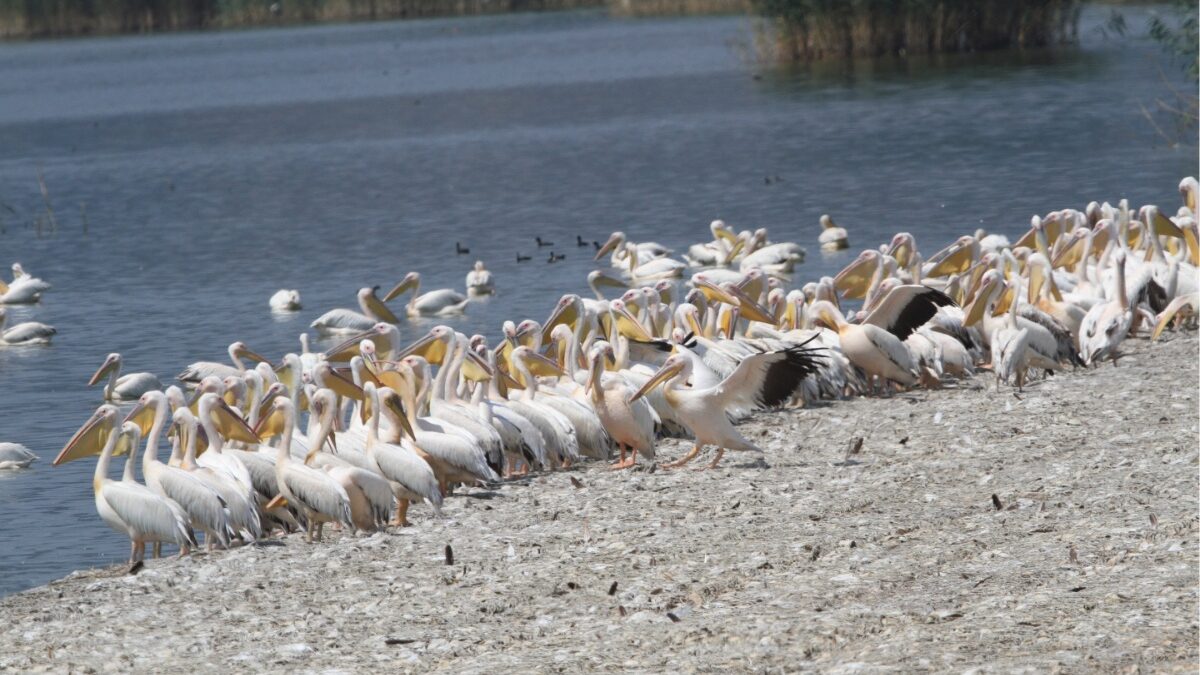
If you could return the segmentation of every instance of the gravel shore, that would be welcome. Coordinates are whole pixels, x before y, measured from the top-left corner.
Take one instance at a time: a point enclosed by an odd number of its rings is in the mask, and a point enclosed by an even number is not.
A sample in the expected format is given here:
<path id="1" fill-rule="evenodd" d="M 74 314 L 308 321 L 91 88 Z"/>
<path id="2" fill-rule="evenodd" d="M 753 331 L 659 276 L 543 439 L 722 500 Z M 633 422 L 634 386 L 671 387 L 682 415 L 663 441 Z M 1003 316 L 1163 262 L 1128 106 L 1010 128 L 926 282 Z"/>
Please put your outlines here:
<path id="1" fill-rule="evenodd" d="M 1119 366 L 1065 373 L 1027 387 L 1024 393 L 995 389 L 987 373 L 955 387 L 757 415 L 746 426 L 766 456 L 731 453 L 718 471 L 608 471 L 598 464 L 452 497 L 440 522 L 414 506 L 412 528 L 366 536 L 327 535 L 325 543 L 307 545 L 300 536 L 181 561 L 155 560 L 135 576 L 117 568 L 91 570 L 0 600 L 0 670 L 65 672 L 432 670 L 470 672 L 903 670 L 1195 671 L 1198 657 L 1198 342 L 1190 333 L 1156 344 L 1130 339 Z M 659 458 L 674 459 L 687 449 L 683 441 L 665 441 Z"/>

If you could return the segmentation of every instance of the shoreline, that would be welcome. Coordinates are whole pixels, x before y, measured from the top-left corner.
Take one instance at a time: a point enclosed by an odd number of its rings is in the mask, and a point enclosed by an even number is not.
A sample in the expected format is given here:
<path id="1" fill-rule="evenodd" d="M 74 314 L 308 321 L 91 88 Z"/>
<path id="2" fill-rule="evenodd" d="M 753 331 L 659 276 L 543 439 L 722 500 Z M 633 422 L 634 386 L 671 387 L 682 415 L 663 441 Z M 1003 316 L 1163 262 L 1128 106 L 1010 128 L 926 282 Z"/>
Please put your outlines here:
<path id="1" fill-rule="evenodd" d="M 827 402 L 800 409 L 756 414 L 744 427 L 766 455 L 730 453 L 720 470 L 610 472 L 595 463 L 450 497 L 441 522 L 423 505 L 409 513 L 416 527 L 359 537 L 326 532 L 326 542 L 307 546 L 299 534 L 216 554 L 152 561 L 136 576 L 121 566 L 89 569 L 0 599 L 4 644 L 0 670 L 103 671 L 258 668 L 272 670 L 392 667 L 463 672 L 600 670 L 957 669 L 986 665 L 1009 669 L 1116 670 L 1132 666 L 1191 671 L 1197 659 L 1198 397 L 1197 334 L 1167 333 L 1161 343 L 1129 339 L 1120 362 L 1035 381 L 1019 395 L 984 373 L 945 389 Z M 687 442 L 667 439 L 659 445 L 659 462 L 680 456 Z M 846 454 L 854 438 L 864 438 L 860 454 Z"/>

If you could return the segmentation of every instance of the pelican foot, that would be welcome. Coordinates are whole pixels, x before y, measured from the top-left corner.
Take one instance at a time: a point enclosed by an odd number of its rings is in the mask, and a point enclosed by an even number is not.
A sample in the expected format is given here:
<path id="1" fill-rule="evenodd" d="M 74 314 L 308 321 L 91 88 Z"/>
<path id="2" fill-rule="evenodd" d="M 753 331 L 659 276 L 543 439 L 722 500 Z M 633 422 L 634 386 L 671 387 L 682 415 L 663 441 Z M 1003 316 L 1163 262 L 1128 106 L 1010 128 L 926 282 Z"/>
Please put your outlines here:
<path id="1" fill-rule="evenodd" d="M 609 466 L 609 470 L 623 470 L 631 468 L 636 465 L 636 459 L 631 456 L 630 457 Z"/>

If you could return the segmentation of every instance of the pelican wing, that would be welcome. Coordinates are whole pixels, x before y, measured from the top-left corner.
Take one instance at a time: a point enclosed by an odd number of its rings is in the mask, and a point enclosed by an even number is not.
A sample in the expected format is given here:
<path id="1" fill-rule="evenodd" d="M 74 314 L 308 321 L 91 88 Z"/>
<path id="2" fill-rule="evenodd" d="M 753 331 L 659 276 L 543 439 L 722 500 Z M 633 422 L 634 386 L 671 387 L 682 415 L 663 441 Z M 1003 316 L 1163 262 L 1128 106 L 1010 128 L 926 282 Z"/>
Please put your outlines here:
<path id="1" fill-rule="evenodd" d="M 310 467 L 289 462 L 279 477 L 285 482 L 289 491 L 304 507 L 338 521 L 348 526 L 353 527 L 349 496 L 341 485 L 329 474 Z"/>
<path id="2" fill-rule="evenodd" d="M 376 322 L 371 318 L 359 312 L 349 309 L 340 308 L 328 311 L 313 321 L 310 325 L 313 328 L 325 330 L 360 331 L 370 330 Z"/>
<path id="3" fill-rule="evenodd" d="M 158 484 L 165 496 L 178 503 L 192 519 L 212 531 L 223 535 L 229 528 L 229 518 L 226 502 L 218 493 L 192 474 L 184 470 L 164 465 L 158 477 Z"/>
<path id="4" fill-rule="evenodd" d="M 930 320 L 937 312 L 939 307 L 956 305 L 952 299 L 940 291 L 923 285 L 912 284 L 898 286 L 892 289 L 882 301 L 865 319 L 864 323 L 874 325 L 884 329 L 896 336 L 899 340 L 904 341 L 917 329 Z"/>
<path id="5" fill-rule="evenodd" d="M 441 508 L 442 496 L 436 477 L 428 463 L 409 449 L 391 444 L 379 443 L 372 446 L 371 455 L 380 474 L 387 479 L 400 485 L 405 489 L 426 499 L 436 508 Z"/>
<path id="6" fill-rule="evenodd" d="M 375 472 L 353 467 L 346 467 L 337 470 L 347 477 L 361 490 L 370 506 L 372 520 L 377 523 L 385 523 L 391 516 L 395 502 L 395 497 L 387 480 Z"/>
<path id="7" fill-rule="evenodd" d="M 213 376 L 223 379 L 230 376 L 240 376 L 240 371 L 234 366 L 217 362 L 205 361 L 198 361 L 187 366 L 176 378 L 181 382 L 198 383 L 206 377 Z"/>
<path id="8" fill-rule="evenodd" d="M 818 354 L 822 348 L 804 348 L 813 338 L 800 345 L 780 350 L 754 354 L 744 358 L 731 374 L 713 390 L 726 408 L 731 404 L 752 401 L 754 406 L 776 407 L 786 402 L 802 381 L 817 370 L 822 360 Z"/>
<path id="9" fill-rule="evenodd" d="M 4 331 L 3 336 L 4 341 L 12 344 L 39 341 L 44 341 L 48 340 L 56 334 L 56 329 L 46 324 L 35 322 L 25 322 L 16 325 Z"/>
<path id="10" fill-rule="evenodd" d="M 99 494 L 132 532 L 145 539 L 195 545 L 195 539 L 189 524 L 188 517 L 182 508 L 172 500 L 157 494 L 139 484 L 121 481 L 105 481 Z"/>

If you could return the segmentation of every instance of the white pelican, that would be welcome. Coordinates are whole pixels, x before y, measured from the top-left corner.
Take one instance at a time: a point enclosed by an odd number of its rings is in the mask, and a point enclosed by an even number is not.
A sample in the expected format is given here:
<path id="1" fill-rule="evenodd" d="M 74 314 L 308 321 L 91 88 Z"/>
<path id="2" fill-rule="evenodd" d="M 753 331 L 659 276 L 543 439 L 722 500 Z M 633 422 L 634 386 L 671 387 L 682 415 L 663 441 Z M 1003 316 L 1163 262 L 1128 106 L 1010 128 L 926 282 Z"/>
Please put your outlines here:
<path id="1" fill-rule="evenodd" d="M 227 352 L 234 365 L 208 361 L 198 361 L 188 365 L 176 378 L 180 381 L 192 384 L 197 384 L 207 377 L 214 376 L 222 380 L 230 375 L 240 376 L 247 370 L 242 358 L 244 357 L 260 363 L 269 363 L 268 359 L 251 350 L 244 342 L 238 341 L 229 345 Z"/>
<path id="2" fill-rule="evenodd" d="M 284 501 L 302 515 L 306 529 L 306 540 L 311 543 L 315 537 L 321 540 L 323 524 L 327 522 L 339 522 L 350 529 L 354 527 L 349 496 L 339 482 L 324 471 L 299 463 L 291 458 L 291 442 L 296 423 L 295 407 L 290 399 L 280 396 L 273 402 L 273 410 L 283 416 L 283 429 L 276 456 L 276 476 L 281 495 L 273 501 Z"/>
<path id="3" fill-rule="evenodd" d="M 802 263 L 807 255 L 804 248 L 794 243 L 781 243 L 773 244 L 767 243 L 766 229 L 758 229 L 753 236 L 750 251 L 739 261 L 739 269 L 744 272 L 756 267 L 772 274 L 784 274 L 792 272 L 796 263 Z"/>
<path id="4" fill-rule="evenodd" d="M 36 455 L 23 445 L 17 443 L 5 442 L 0 442 L 0 470 L 20 469 L 27 468 L 38 459 Z"/>
<path id="5" fill-rule="evenodd" d="M 107 375 L 109 381 L 104 385 L 103 396 L 105 401 L 128 401 L 137 399 L 147 392 L 161 390 L 163 385 L 154 374 L 146 372 L 132 373 L 121 375 L 122 358 L 119 353 L 114 352 L 109 354 L 102 365 L 89 380 L 88 386 L 93 386 Z"/>
<path id="6" fill-rule="evenodd" d="M 483 261 L 476 261 L 471 271 L 466 275 L 465 284 L 468 294 L 474 296 L 491 295 L 495 293 L 495 287 L 493 278 L 491 272 L 485 269 Z"/>
<path id="7" fill-rule="evenodd" d="M 234 500 L 225 492 L 221 492 L 227 501 L 233 529 L 247 533 L 252 540 L 259 538 L 262 532 L 260 518 L 256 508 L 254 483 L 245 464 L 235 454 L 223 452 L 225 443 L 222 433 L 230 433 L 232 428 L 242 429 L 255 443 L 259 439 L 246 427 L 245 423 L 224 401 L 218 394 L 209 392 L 199 396 L 197 419 L 199 425 L 204 431 L 208 444 L 208 450 L 195 463 L 200 467 L 208 470 L 231 484 L 239 498 Z"/>
<path id="8" fill-rule="evenodd" d="M 1126 254 L 1122 249 L 1113 256 L 1116 284 L 1114 297 L 1107 302 L 1097 304 L 1088 310 L 1081 323 L 1079 338 L 1080 354 L 1085 364 L 1089 365 L 1096 364 L 1104 358 L 1111 358 L 1115 364 L 1119 356 L 1117 349 L 1128 333 L 1133 322 L 1134 310 L 1127 297 L 1125 268 Z"/>
<path id="9" fill-rule="evenodd" d="M 819 242 L 823 250 L 832 251 L 849 248 L 848 236 L 845 229 L 837 226 L 828 214 L 820 216 L 820 223 L 822 230 L 819 236 Z"/>
<path id="10" fill-rule="evenodd" d="M 56 329 L 51 326 L 37 322 L 23 322 L 5 329 L 7 311 L 0 307 L 0 344 L 8 346 L 42 345 L 49 344 L 52 338 L 56 333 Z"/>
<path id="11" fill-rule="evenodd" d="M 377 472 L 346 464 L 338 465 L 327 463 L 324 468 L 344 489 L 350 501 L 351 519 L 355 529 L 365 532 L 375 531 L 386 524 L 393 511 L 395 502 L 392 489 L 388 481 Z M 337 409 L 337 395 L 330 389 L 322 388 L 315 391 L 310 397 L 311 416 L 316 416 L 319 426 L 311 435 L 309 458 L 319 453 L 331 433 Z"/>
<path id="12" fill-rule="evenodd" d="M 390 291 L 384 297 L 385 303 L 411 290 L 412 296 L 406 306 L 406 311 L 410 317 L 435 316 L 463 313 L 470 300 L 453 289 L 439 289 L 420 294 L 420 275 L 416 272 L 410 272 Z"/>
<path id="13" fill-rule="evenodd" d="M 670 254 L 671 250 L 655 242 L 634 243 L 628 242 L 625 233 L 618 231 L 611 234 L 609 238 L 596 252 L 594 260 L 598 260 L 603 256 L 611 252 L 611 264 L 615 267 L 620 267 L 624 265 L 622 251 L 626 251 L 632 248 L 643 263 L 666 257 Z"/>
<path id="14" fill-rule="evenodd" d="M 1003 325 L 995 330 L 989 340 L 991 349 L 992 365 L 997 377 L 997 386 L 1001 380 L 1008 382 L 1013 378 L 1019 392 L 1022 388 L 1029 368 L 1039 368 L 1052 371 L 1061 367 L 1056 358 L 1058 347 L 1057 342 L 1049 332 L 1028 323 L 1021 325 L 1018 320 L 1020 300 L 1018 282 L 1009 281 L 1007 286 L 1013 297 Z"/>
<path id="15" fill-rule="evenodd" d="M 679 278 L 687 267 L 685 263 L 666 257 L 654 258 L 648 261 L 643 261 L 636 245 L 627 243 L 623 249 L 619 249 L 615 255 L 625 266 L 625 273 L 636 282 Z"/>
<path id="16" fill-rule="evenodd" d="M 42 292 L 41 283 L 26 277 L 12 281 L 11 285 L 0 280 L 0 305 L 11 304 L 32 304 L 39 301 Z"/>
<path id="17" fill-rule="evenodd" d="M 842 351 L 851 362 L 871 376 L 897 382 L 907 387 L 917 383 L 919 374 L 915 363 L 904 342 L 911 334 L 931 319 L 940 307 L 955 304 L 949 297 L 937 290 L 919 285 L 902 285 L 894 288 L 879 302 L 861 324 L 850 324 L 836 307 L 824 300 L 813 303 L 811 310 L 824 323 L 838 333 Z"/>
<path id="18" fill-rule="evenodd" d="M 116 428 L 118 415 L 116 407 L 106 404 L 98 409 L 89 420 L 72 438 L 54 461 L 55 465 L 99 452 L 93 483 L 96 509 L 102 520 L 115 530 L 128 536 L 131 543 L 130 564 L 143 560 L 146 541 L 176 543 L 180 549 L 180 557 L 186 555 L 196 544 L 186 513 L 178 504 L 132 481 L 115 481 L 107 477 L 109 465 L 120 437 L 124 436 L 128 446 L 128 439 L 137 428 L 134 424 L 126 425 L 119 433 Z M 134 462 L 136 455 L 131 455 L 127 462 Z"/>
<path id="19" fill-rule="evenodd" d="M 33 276 L 23 268 L 19 262 L 14 262 L 11 267 L 13 275 L 13 282 L 9 285 L 15 285 L 19 284 L 31 287 L 36 293 L 44 293 L 52 288 L 51 284 Z"/>
<path id="20" fill-rule="evenodd" d="M 149 422 L 149 431 L 142 464 L 142 472 L 146 486 L 156 493 L 171 499 L 182 507 L 189 517 L 192 526 L 203 530 L 206 534 L 206 549 L 212 550 L 214 542 L 220 542 L 222 546 L 227 548 L 233 531 L 224 499 L 192 472 L 164 463 L 158 459 L 158 443 L 170 408 L 166 395 L 158 390 L 144 393 L 125 421 L 138 425 L 139 431 Z"/>
<path id="21" fill-rule="evenodd" d="M 681 355 L 669 356 L 661 368 L 634 395 L 630 401 L 637 401 L 658 385 L 666 383 L 664 392 L 668 403 L 683 423 L 694 435 L 695 443 L 691 451 L 678 461 L 663 467 L 674 468 L 691 461 L 707 445 L 717 445 L 717 454 L 707 468 L 716 468 L 726 449 L 763 452 L 738 432 L 726 413 L 728 407 L 751 400 L 756 406 L 775 407 L 786 402 L 804 379 L 817 370 L 816 350 L 797 346 L 784 350 L 760 353 L 746 357 L 730 375 L 717 386 L 702 389 L 688 388 L 686 384 L 693 368 L 693 360 Z"/>
<path id="22" fill-rule="evenodd" d="M 297 311 L 302 309 L 300 294 L 298 290 L 281 289 L 271 296 L 269 303 L 271 309 L 277 311 Z"/>
<path id="23" fill-rule="evenodd" d="M 1186 320 L 1194 326 L 1196 322 L 1197 312 L 1200 307 L 1200 294 L 1193 293 L 1186 295 L 1181 295 L 1174 298 L 1158 316 L 1151 338 L 1154 342 L 1159 340 L 1162 332 L 1174 320 L 1177 328 Z"/>
<path id="24" fill-rule="evenodd" d="M 357 297 L 360 311 L 341 308 L 328 311 L 313 321 L 309 326 L 321 333 L 330 334 L 356 333 L 371 329 L 378 322 L 396 324 L 399 320 L 395 315 L 375 294 L 379 287 L 365 287 L 358 290 Z"/>
<path id="25" fill-rule="evenodd" d="M 399 504 L 393 524 L 403 527 L 411 525 L 406 516 L 411 501 L 428 501 L 439 517 L 443 498 L 437 479 L 430 465 L 409 446 L 384 442 L 380 437 L 379 424 L 383 413 L 381 393 L 372 382 L 365 382 L 364 388 L 369 414 L 366 450 L 368 459 L 380 475 L 387 479 Z M 396 394 L 386 387 L 383 392 L 388 400 L 388 404 L 397 407 L 395 418 L 400 428 L 411 436 L 411 428 L 406 428 L 408 421 Z"/>
<path id="26" fill-rule="evenodd" d="M 511 350 L 510 356 L 515 375 L 520 375 L 524 389 L 520 394 L 510 390 L 505 404 L 536 427 L 542 436 L 551 465 L 567 467 L 579 458 L 579 441 L 576 429 L 569 419 L 560 412 L 536 397 L 537 383 L 530 368 L 530 362 L 540 363 L 557 371 L 557 365 L 547 361 L 527 347 L 522 346 Z M 494 365 L 494 361 L 489 360 L 489 365 Z"/>
<path id="27" fill-rule="evenodd" d="M 731 261 L 733 256 L 740 250 L 740 246 L 735 246 L 738 242 L 731 229 L 721 220 L 715 220 L 710 223 L 710 229 L 714 239 L 710 242 L 691 245 L 684 256 L 693 267 L 710 267 L 728 265 Z"/>
<path id="28" fill-rule="evenodd" d="M 604 358 L 616 359 L 611 343 L 598 343 L 590 352 L 588 377 L 584 389 L 591 404 L 606 430 L 619 447 L 621 460 L 612 469 L 623 469 L 633 467 L 639 454 L 649 461 L 653 461 L 655 454 L 655 427 L 653 410 L 645 400 L 629 401 L 632 390 L 621 376 L 604 372 Z"/>

